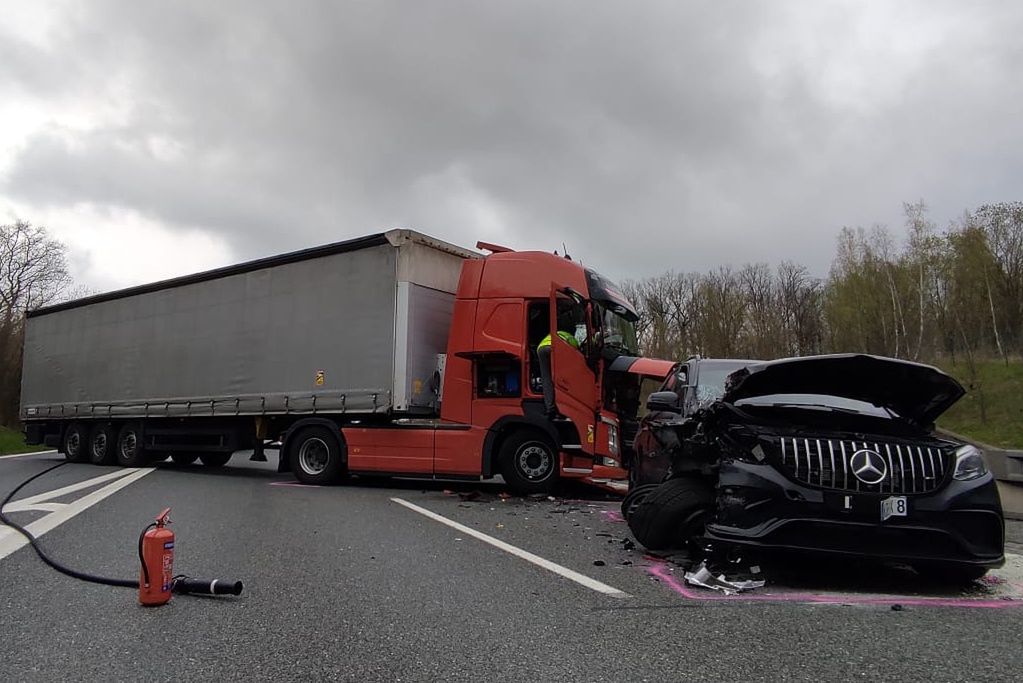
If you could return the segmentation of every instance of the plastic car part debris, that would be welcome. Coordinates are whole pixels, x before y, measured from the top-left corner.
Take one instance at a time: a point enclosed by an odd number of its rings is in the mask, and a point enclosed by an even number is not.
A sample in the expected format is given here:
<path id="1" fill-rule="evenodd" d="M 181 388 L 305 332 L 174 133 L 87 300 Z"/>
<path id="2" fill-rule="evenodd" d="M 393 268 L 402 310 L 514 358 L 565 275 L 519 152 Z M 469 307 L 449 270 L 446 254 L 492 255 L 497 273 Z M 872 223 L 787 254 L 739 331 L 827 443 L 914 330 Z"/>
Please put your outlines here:
<path id="1" fill-rule="evenodd" d="M 762 580 L 728 581 L 723 574 L 716 577 L 707 567 L 704 560 L 694 571 L 684 573 L 684 579 L 687 584 L 722 592 L 728 595 L 733 595 L 750 590 L 763 587 L 766 583 Z"/>

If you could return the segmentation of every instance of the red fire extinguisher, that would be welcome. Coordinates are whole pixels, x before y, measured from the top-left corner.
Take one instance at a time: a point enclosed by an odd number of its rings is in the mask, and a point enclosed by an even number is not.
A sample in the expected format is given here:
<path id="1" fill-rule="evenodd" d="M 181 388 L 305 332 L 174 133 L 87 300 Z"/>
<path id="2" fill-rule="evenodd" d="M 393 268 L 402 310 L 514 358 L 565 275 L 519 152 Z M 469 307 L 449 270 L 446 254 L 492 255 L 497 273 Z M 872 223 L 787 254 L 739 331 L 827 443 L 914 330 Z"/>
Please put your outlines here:
<path id="1" fill-rule="evenodd" d="M 139 585 L 139 600 L 142 605 L 153 606 L 166 604 L 171 598 L 173 583 L 173 561 L 174 533 L 168 528 L 170 508 L 166 508 L 158 515 L 155 522 L 146 528 L 139 540 L 139 553 L 141 564 L 141 575 Z"/>

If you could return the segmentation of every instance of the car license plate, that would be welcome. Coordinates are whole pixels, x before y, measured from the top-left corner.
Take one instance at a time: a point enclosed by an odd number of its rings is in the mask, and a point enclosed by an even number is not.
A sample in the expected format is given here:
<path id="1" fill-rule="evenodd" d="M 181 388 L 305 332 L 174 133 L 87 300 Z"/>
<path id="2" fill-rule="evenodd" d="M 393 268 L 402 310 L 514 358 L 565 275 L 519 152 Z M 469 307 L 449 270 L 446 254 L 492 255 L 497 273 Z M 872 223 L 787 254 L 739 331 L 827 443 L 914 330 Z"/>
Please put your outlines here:
<path id="1" fill-rule="evenodd" d="M 908 505 L 906 496 L 892 496 L 881 501 L 881 521 L 885 521 L 892 517 L 899 516 L 906 517 L 908 512 Z"/>

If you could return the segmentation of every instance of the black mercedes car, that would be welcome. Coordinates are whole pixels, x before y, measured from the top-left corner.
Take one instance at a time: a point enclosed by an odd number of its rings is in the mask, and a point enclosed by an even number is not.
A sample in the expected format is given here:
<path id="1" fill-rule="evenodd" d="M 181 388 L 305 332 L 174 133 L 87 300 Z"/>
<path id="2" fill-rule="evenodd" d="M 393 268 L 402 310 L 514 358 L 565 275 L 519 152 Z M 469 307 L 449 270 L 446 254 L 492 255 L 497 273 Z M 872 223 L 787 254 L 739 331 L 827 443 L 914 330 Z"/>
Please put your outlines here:
<path id="1" fill-rule="evenodd" d="M 957 381 L 934 367 L 876 356 L 841 354 L 770 361 L 691 359 L 682 364 L 648 400 L 649 414 L 644 418 L 630 464 L 630 489 L 622 510 L 636 539 L 651 550 L 678 547 L 697 539 L 719 545 L 864 557 L 910 564 L 921 574 L 954 581 L 974 579 L 1004 562 L 1004 522 L 996 485 L 978 448 L 935 433 L 934 420 L 966 393 Z"/>

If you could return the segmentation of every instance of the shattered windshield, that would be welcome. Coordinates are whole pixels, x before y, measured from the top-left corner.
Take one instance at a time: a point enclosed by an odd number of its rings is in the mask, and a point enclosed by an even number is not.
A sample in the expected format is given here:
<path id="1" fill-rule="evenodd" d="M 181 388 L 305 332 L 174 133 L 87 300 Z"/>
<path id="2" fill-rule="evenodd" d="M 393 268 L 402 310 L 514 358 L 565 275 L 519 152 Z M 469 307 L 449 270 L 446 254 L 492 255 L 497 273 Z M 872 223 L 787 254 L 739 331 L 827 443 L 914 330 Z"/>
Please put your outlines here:
<path id="1" fill-rule="evenodd" d="M 698 403 L 719 399 L 724 394 L 726 378 L 732 373 L 746 366 L 749 361 L 723 361 L 711 362 L 705 361 L 699 364 L 699 372 L 697 377 L 696 398 Z"/>

